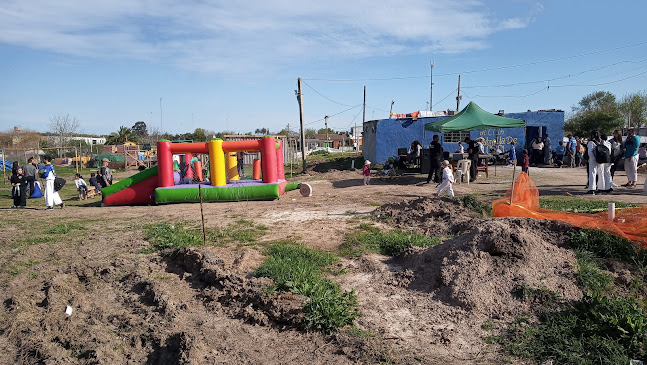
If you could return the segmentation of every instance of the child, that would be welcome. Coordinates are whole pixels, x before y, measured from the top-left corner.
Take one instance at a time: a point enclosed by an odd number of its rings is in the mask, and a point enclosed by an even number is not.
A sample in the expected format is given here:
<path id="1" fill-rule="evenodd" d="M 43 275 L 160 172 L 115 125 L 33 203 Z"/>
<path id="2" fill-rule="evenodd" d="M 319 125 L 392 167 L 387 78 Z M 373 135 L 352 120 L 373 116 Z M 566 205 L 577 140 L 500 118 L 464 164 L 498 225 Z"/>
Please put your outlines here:
<path id="1" fill-rule="evenodd" d="M 563 165 L 564 155 L 566 151 L 563 141 L 559 141 L 559 144 L 555 151 L 556 153 L 556 161 L 557 167 L 561 167 Z"/>
<path id="2" fill-rule="evenodd" d="M 26 195 L 27 181 L 23 173 L 23 169 L 19 167 L 16 169 L 16 173 L 11 175 L 10 180 L 12 187 L 13 204 L 12 208 L 18 208 L 24 209 L 26 205 Z"/>
<path id="3" fill-rule="evenodd" d="M 512 141 L 510 143 L 511 146 L 509 156 L 509 162 L 510 166 L 515 166 L 517 158 L 516 157 L 516 152 L 515 143 L 516 142 Z"/>
<path id="4" fill-rule="evenodd" d="M 362 173 L 364 177 L 364 185 L 369 185 L 370 177 L 370 166 L 371 162 L 368 160 L 366 160 L 363 168 Z"/>
<path id="5" fill-rule="evenodd" d="M 442 181 L 439 186 L 437 193 L 434 195 L 437 196 L 446 191 L 451 197 L 454 197 L 454 192 L 452 186 L 455 180 L 453 174 L 449 161 L 445 160 L 441 164 L 443 170 Z"/>
<path id="6" fill-rule="evenodd" d="M 82 177 L 78 172 L 75 176 L 75 184 L 77 189 L 81 194 L 83 200 L 85 200 L 87 197 L 88 190 L 87 185 L 83 178 Z"/>
<path id="7" fill-rule="evenodd" d="M 91 176 L 89 180 L 90 185 L 95 187 L 95 188 L 98 193 L 101 189 L 101 185 L 98 182 L 98 178 L 97 178 L 95 173 L 91 173 Z"/>
<path id="8" fill-rule="evenodd" d="M 522 153 L 522 162 L 521 167 L 522 165 L 522 172 L 524 172 L 529 175 L 529 159 L 528 150 L 526 149 L 524 149 Z"/>

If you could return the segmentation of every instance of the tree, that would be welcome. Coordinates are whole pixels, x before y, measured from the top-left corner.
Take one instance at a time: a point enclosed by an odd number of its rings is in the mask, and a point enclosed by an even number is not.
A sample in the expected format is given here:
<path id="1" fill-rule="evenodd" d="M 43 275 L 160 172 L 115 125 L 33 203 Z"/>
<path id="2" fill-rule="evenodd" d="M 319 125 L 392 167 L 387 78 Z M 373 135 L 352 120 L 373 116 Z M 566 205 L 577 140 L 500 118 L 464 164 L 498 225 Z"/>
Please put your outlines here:
<path id="1" fill-rule="evenodd" d="M 266 135 L 270 134 L 270 132 L 268 128 L 257 128 L 256 130 L 255 128 L 254 134 Z"/>
<path id="2" fill-rule="evenodd" d="M 120 126 L 118 133 L 113 132 L 107 136 L 106 140 L 106 144 L 111 145 L 115 145 L 122 144 L 128 141 L 136 143 L 139 143 L 139 137 L 133 133 L 131 129 L 124 126 Z"/>
<path id="3" fill-rule="evenodd" d="M 144 121 L 137 121 L 133 126 L 131 129 L 132 132 L 140 137 L 146 137 L 148 134 L 148 132 L 146 124 Z"/>
<path id="4" fill-rule="evenodd" d="M 639 127 L 644 126 L 647 122 L 647 94 L 644 92 L 637 92 L 635 93 L 625 95 L 619 105 L 619 109 L 625 121 L 629 121 L 629 127 Z"/>
<path id="5" fill-rule="evenodd" d="M 564 130 L 579 136 L 588 136 L 592 130 L 598 130 L 602 133 L 609 135 L 613 130 L 622 128 L 624 124 L 614 95 L 608 92 L 599 91 L 594 93 L 586 95 L 578 104 L 572 108 L 574 113 L 568 119 L 564 125 Z"/>
<path id="6" fill-rule="evenodd" d="M 317 133 L 314 129 L 306 128 L 304 132 L 305 136 L 305 138 L 311 138 Z"/>
<path id="7" fill-rule="evenodd" d="M 69 114 L 61 115 L 58 114 L 50 118 L 50 124 L 49 122 L 50 129 L 53 135 L 57 136 L 57 145 L 62 146 L 66 145 L 70 137 L 75 133 L 79 126 L 79 122 L 76 117 L 72 117 L 71 118 Z"/>
<path id="8" fill-rule="evenodd" d="M 323 128 L 318 130 L 317 134 L 327 134 L 325 133 L 331 134 L 335 134 L 337 133 L 333 130 L 329 128 Z"/>

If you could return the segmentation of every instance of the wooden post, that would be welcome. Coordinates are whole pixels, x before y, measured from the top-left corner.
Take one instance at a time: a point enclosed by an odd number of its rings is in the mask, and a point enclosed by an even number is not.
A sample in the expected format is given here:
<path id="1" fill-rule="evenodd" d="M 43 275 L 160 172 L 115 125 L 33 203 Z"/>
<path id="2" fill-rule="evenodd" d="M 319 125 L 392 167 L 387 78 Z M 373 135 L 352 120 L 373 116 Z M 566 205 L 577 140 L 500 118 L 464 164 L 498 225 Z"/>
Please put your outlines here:
<path id="1" fill-rule="evenodd" d="M 299 76 L 298 81 L 298 87 L 297 96 L 299 104 L 300 121 L 301 137 L 300 135 L 301 141 L 302 165 L 303 172 L 305 173 L 306 169 L 306 163 L 305 140 L 304 120 L 303 115 L 303 101 L 302 94 L 301 79 Z"/>
<path id="2" fill-rule="evenodd" d="M 198 184 L 199 191 L 200 207 L 201 218 L 203 237 L 203 245 L 206 246 L 206 233 L 204 220 L 203 207 L 203 201 L 201 188 L 201 184 Z"/>
<path id="3" fill-rule="evenodd" d="M 2 162 L 3 180 L 3 184 L 4 186 L 7 182 L 6 181 L 6 174 L 5 170 L 6 168 L 6 164 L 5 149 L 2 149 Z"/>
<path id="4" fill-rule="evenodd" d="M 510 204 L 512 207 L 513 201 L 514 190 L 515 180 L 516 164 L 516 160 L 513 166 L 513 171 L 511 189 Z"/>

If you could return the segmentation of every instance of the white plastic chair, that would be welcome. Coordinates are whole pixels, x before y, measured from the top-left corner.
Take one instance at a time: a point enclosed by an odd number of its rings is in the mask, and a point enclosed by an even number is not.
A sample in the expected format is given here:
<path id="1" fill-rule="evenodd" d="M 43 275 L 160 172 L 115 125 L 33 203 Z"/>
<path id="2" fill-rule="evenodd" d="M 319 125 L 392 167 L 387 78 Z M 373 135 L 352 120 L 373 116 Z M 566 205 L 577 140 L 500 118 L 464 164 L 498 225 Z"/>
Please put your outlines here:
<path id="1" fill-rule="evenodd" d="M 469 186 L 469 175 L 470 177 L 469 173 L 471 165 L 471 160 L 463 159 L 465 160 L 459 160 L 457 164 L 457 172 L 461 171 L 459 175 L 458 173 L 458 181 L 461 181 L 463 177 L 467 176 L 467 182 Z"/>

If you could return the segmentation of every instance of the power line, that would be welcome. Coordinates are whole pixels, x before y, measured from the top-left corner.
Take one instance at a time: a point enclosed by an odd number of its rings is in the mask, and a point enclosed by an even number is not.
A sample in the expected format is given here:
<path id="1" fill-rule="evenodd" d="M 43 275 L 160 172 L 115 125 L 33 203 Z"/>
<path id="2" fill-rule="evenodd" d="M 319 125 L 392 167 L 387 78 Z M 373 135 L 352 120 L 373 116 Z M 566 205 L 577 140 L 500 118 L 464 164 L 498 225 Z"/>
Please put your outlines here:
<path id="1" fill-rule="evenodd" d="M 493 85 L 485 85 L 465 86 L 461 87 L 465 89 L 496 87 L 508 87 L 520 85 L 524 85 L 540 83 L 549 82 L 579 76 L 586 73 L 598 71 L 602 70 L 606 68 L 614 66 L 625 63 L 642 63 L 647 62 L 647 60 L 635 61 L 624 60 L 618 62 L 606 65 L 596 68 L 590 69 L 573 74 L 566 75 L 549 79 L 540 80 L 523 82 L 503 84 Z"/>
<path id="2" fill-rule="evenodd" d="M 566 60 L 610 52 L 617 51 L 623 49 L 639 46 L 647 44 L 647 41 L 637 43 L 608 49 L 589 52 L 568 56 L 525 63 L 481 69 L 440 74 L 436 74 L 435 76 L 451 76 L 461 74 L 466 74 L 492 71 L 529 66 L 546 63 Z M 403 80 L 410 79 L 429 78 L 431 75 L 426 75 L 422 76 L 411 76 L 382 78 L 369 78 L 347 79 L 332 79 L 312 78 L 306 80 L 313 81 L 344 82 L 377 81 L 382 81 Z"/>
<path id="3" fill-rule="evenodd" d="M 450 96 L 454 94 L 458 89 L 456 88 L 449 93 L 449 94 L 439 101 L 432 106 L 432 108 L 439 104 L 449 97 Z"/>
<path id="4" fill-rule="evenodd" d="M 303 83 L 316 93 L 325 99 L 336 104 L 349 107 L 352 105 L 350 105 L 338 102 L 327 97 L 315 89 L 307 83 L 306 82 L 302 80 Z"/>
<path id="5" fill-rule="evenodd" d="M 362 104 L 358 104 L 360 105 L 357 105 L 342 111 L 335 114 L 330 115 L 327 117 L 333 117 L 344 113 L 355 108 L 362 106 Z M 303 124 L 305 125 L 309 125 L 323 121 L 326 118 L 322 118 L 308 123 Z"/>

